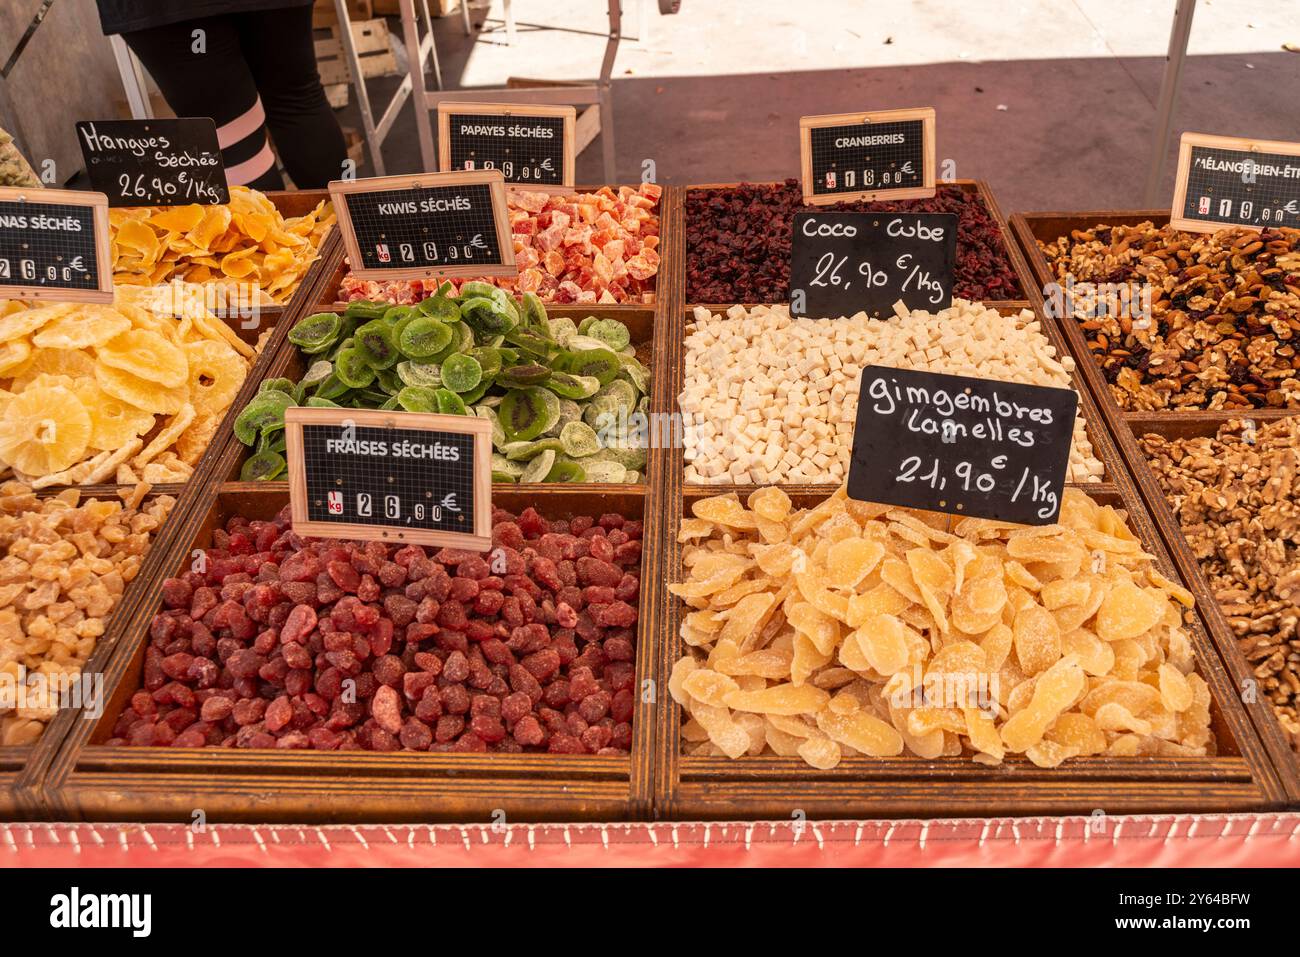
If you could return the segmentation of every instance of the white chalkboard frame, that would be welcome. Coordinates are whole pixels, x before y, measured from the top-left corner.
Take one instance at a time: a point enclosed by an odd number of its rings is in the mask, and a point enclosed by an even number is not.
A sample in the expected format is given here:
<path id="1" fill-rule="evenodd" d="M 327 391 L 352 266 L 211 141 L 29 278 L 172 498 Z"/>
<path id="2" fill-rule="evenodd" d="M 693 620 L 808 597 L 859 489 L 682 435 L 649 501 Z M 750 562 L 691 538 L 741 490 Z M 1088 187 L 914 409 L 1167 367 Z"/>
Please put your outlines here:
<path id="1" fill-rule="evenodd" d="M 409 543 L 430 546 L 485 550 L 491 546 L 492 511 L 491 494 L 491 421 L 481 417 L 398 411 L 337 408 L 291 407 L 285 411 L 285 431 L 291 513 L 294 529 L 300 535 L 339 539 Z M 315 522 L 308 520 L 307 480 L 303 450 L 303 425 L 335 425 L 342 428 L 345 421 L 362 427 L 428 430 L 472 435 L 474 452 L 474 529 L 472 534 L 425 529 L 413 529 L 398 525 Z"/>
<path id="2" fill-rule="evenodd" d="M 1265 227 L 1250 223 L 1192 219 L 1181 216 L 1184 209 L 1193 148 L 1197 146 L 1224 149 L 1248 153 L 1273 153 L 1300 157 L 1300 143 L 1281 141 L 1257 140 L 1192 132 L 1184 132 L 1181 136 L 1176 172 L 1176 178 L 1171 210 L 1170 225 L 1175 229 L 1192 232 L 1211 233 L 1230 227 L 1240 227 L 1259 232 Z"/>
<path id="3" fill-rule="evenodd" d="M 391 280 L 497 276 L 514 276 L 518 274 L 506 200 L 504 178 L 498 170 L 418 174 L 331 181 L 328 188 L 353 276 L 360 279 Z M 349 194 L 377 192 L 424 187 L 442 187 L 483 184 L 490 186 L 493 220 L 502 261 L 496 264 L 481 263 L 451 267 L 399 269 L 366 269 L 359 266 L 363 261 L 353 227 L 346 200 Z"/>
<path id="4" fill-rule="evenodd" d="M 852 113 L 802 116 L 799 123 L 801 180 L 804 204 L 829 205 L 842 202 L 932 198 L 936 193 L 936 179 L 935 110 L 929 107 Z M 923 183 L 920 187 L 884 189 L 826 194 L 816 194 L 812 189 L 812 129 L 833 126 L 897 122 L 910 120 L 922 120 L 923 142 Z"/>
<path id="5" fill-rule="evenodd" d="M 576 168 L 576 108 L 572 106 L 557 106 L 465 101 L 443 101 L 438 103 L 438 163 L 440 171 L 451 172 L 451 120 L 454 115 L 525 116 L 557 117 L 563 119 L 563 159 L 562 180 L 561 184 L 543 184 L 508 181 L 511 188 L 554 193 L 557 187 L 571 189 L 575 186 Z"/>
<path id="6" fill-rule="evenodd" d="M 109 207 L 107 195 L 98 192 L 20 187 L 0 187 L 0 201 L 29 203 L 45 205 L 71 205 L 94 209 L 94 242 L 99 283 L 96 289 L 69 289 L 55 285 L 44 287 L 0 284 L 0 298 L 40 301 L 77 302 L 110 304 L 114 301 L 112 263 L 110 257 Z"/>

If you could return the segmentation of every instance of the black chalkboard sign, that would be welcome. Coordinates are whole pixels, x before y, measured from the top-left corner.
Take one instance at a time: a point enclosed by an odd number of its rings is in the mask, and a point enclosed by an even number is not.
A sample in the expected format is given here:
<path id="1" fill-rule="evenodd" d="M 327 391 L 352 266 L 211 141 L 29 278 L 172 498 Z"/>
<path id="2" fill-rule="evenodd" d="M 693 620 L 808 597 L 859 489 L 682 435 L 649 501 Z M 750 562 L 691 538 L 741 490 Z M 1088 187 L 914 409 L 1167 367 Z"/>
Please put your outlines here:
<path id="1" fill-rule="evenodd" d="M 499 170 L 507 182 L 521 185 L 574 186 L 575 107 L 532 106 L 520 104 L 454 103 L 439 103 L 439 164 L 443 171 Z"/>
<path id="2" fill-rule="evenodd" d="M 1206 232 L 1230 226 L 1257 227 L 1300 227 L 1300 143 L 1264 142 L 1186 132 L 1182 137 L 1171 222 L 1178 229 Z"/>
<path id="3" fill-rule="evenodd" d="M 800 123 L 803 196 L 805 203 L 826 204 L 849 200 L 927 198 L 935 195 L 934 146 L 935 113 L 932 108 L 802 117 Z"/>
<path id="4" fill-rule="evenodd" d="M 102 193 L 10 187 L 0 189 L 0 298 L 47 299 L 92 302 L 113 302 L 111 267 L 108 252 L 108 202 Z"/>
<path id="5" fill-rule="evenodd" d="M 847 490 L 854 499 L 1031 525 L 1053 524 L 1059 514 L 1078 399 L 1073 389 L 1061 389 L 876 366 L 863 370 Z"/>
<path id="6" fill-rule="evenodd" d="M 365 279 L 422 279 L 437 276 L 513 275 L 517 273 L 504 194 L 504 181 L 499 171 L 441 173 L 331 182 L 330 188 L 353 275 Z"/>
<path id="7" fill-rule="evenodd" d="M 305 535 L 479 548 L 490 545 L 491 514 L 490 497 L 491 421 L 472 417 L 365 410 L 294 408 L 286 410 L 286 447 L 288 458 L 292 513 L 296 530 Z"/>
<path id="8" fill-rule="evenodd" d="M 214 121 L 206 116 L 168 119 L 82 121 L 75 124 L 88 175 L 94 188 L 106 194 L 111 207 L 134 206 L 214 205 L 228 203 L 230 196 Z"/>
<path id="9" fill-rule="evenodd" d="M 957 216 L 950 214 L 796 212 L 792 226 L 790 290 L 792 314 L 817 318 L 836 318 L 864 311 L 874 317 L 891 315 L 895 303 L 901 299 L 907 307 L 935 311 L 951 306 L 956 252 Z"/>

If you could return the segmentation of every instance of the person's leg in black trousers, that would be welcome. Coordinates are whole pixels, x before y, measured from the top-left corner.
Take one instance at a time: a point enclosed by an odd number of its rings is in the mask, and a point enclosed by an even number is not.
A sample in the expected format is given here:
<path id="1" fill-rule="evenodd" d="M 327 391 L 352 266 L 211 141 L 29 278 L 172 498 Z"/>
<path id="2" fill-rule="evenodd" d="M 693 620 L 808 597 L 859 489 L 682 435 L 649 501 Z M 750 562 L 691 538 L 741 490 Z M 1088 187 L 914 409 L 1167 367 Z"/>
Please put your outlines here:
<path id="1" fill-rule="evenodd" d="M 229 184 L 264 189 L 284 189 L 284 182 L 275 165 L 266 133 L 262 106 L 253 74 L 246 60 L 233 16 L 216 16 L 122 34 L 125 41 L 153 77 L 169 106 L 179 116 L 211 117 L 216 124 Z M 195 39 L 195 31 L 202 31 L 199 39 Z"/>
<path id="2" fill-rule="evenodd" d="M 229 183 L 265 190 L 284 188 L 284 181 L 276 167 L 267 134 L 268 127 L 286 169 L 298 188 L 319 188 L 342 176 L 346 150 L 342 133 L 322 89 L 316 67 L 309 4 L 290 8 L 205 18 L 123 34 L 124 39 L 146 67 L 177 116 L 211 116 L 216 123 Z M 195 30 L 202 30 L 202 43 L 196 45 Z"/>
<path id="3" fill-rule="evenodd" d="M 237 14 L 240 43 L 263 103 L 268 127 L 287 173 L 299 188 L 321 188 L 342 177 L 347 156 L 345 139 L 320 83 L 315 56 L 311 5 Z"/>

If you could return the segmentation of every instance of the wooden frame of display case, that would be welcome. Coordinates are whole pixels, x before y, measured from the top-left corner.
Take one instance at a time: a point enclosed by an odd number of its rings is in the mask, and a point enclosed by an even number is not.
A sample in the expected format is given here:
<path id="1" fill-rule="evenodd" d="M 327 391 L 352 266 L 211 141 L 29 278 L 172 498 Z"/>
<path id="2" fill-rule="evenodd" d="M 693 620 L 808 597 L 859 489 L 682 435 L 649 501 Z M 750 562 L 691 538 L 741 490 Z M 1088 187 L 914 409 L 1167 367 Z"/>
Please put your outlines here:
<path id="1" fill-rule="evenodd" d="M 186 565 L 193 550 L 204 547 L 228 514 L 270 518 L 289 500 L 286 482 L 238 482 L 240 467 L 248 452 L 225 427 L 208 455 L 202 499 L 190 508 L 162 566 L 152 577 L 129 621 L 120 622 L 116 653 L 106 667 L 107 708 L 99 721 L 74 723 L 45 778 L 42 797 L 53 816 L 92 820 L 114 819 L 185 820 L 201 808 L 209 820 L 482 821 L 634 820 L 650 818 L 654 760 L 653 721 L 656 699 L 651 681 L 660 660 L 658 619 L 664 593 L 658 567 L 658 544 L 666 533 L 660 501 L 662 453 L 651 451 L 643 485 L 493 485 L 494 504 L 517 511 L 532 505 L 549 518 L 618 511 L 643 521 L 642 580 L 636 666 L 637 709 L 633 719 L 633 746 L 628 757 L 536 754 L 431 754 L 105 747 L 112 724 L 140 683 L 149 621 L 160 606 L 162 580 Z M 305 370 L 301 355 L 285 336 L 292 323 L 332 302 L 343 260 L 342 244 L 333 244 L 324 260 L 319 280 L 277 328 L 268 359 L 231 408 L 242 408 L 266 378 L 300 376 Z M 630 306 L 551 307 L 553 315 L 617 317 L 630 325 L 639 354 L 653 370 L 652 412 L 668 408 L 662 387 L 662 303 Z M 659 247 L 668 269 L 680 269 L 680 250 Z"/>
<path id="2" fill-rule="evenodd" d="M 1158 227 L 1169 224 L 1170 210 L 1043 212 L 1016 214 L 1011 221 L 1013 233 L 1035 280 L 1036 307 L 1046 322 L 1057 328 L 1116 440 L 1116 445 L 1131 471 L 1136 486 L 1175 565 L 1196 598 L 1197 607 L 1216 645 L 1233 687 L 1242 688 L 1254 671 L 1238 649 L 1233 631 L 1209 587 L 1137 439 L 1146 433 L 1156 433 L 1170 439 L 1213 435 L 1228 420 L 1249 418 L 1263 424 L 1290 415 L 1300 415 L 1300 410 L 1258 409 L 1131 412 L 1120 409 L 1077 321 L 1047 318 L 1042 291 L 1057 278 L 1037 244 L 1098 226 L 1134 225 L 1148 220 Z M 1245 706 L 1278 773 L 1290 806 L 1300 806 L 1300 758 L 1289 746 L 1280 725 L 1266 702 L 1255 700 Z"/>

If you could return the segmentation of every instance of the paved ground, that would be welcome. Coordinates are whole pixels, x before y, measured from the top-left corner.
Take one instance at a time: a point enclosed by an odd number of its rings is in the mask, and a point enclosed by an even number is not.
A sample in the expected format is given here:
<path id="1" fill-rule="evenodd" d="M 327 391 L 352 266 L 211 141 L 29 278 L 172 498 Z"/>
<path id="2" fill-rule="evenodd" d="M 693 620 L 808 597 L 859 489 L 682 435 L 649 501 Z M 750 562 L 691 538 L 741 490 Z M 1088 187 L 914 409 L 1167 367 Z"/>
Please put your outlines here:
<path id="1" fill-rule="evenodd" d="M 797 176 L 797 121 L 804 114 L 932 105 L 937 109 L 938 157 L 955 159 L 958 176 L 988 179 L 1006 210 L 1127 208 L 1140 207 L 1174 0 L 964 0 L 802 0 L 797 5 L 779 0 L 684 0 L 679 15 L 661 17 L 653 0 L 642 0 L 648 12 L 638 18 L 635 0 L 627 0 L 626 32 L 615 68 L 615 130 L 620 180 L 637 179 L 643 158 L 655 159 L 660 182 L 683 183 Z M 1283 43 L 1300 44 L 1300 0 L 1199 0 L 1174 126 L 1174 149 L 1181 130 L 1300 140 L 1300 54 L 1283 51 Z M 474 11 L 475 33 L 466 39 L 458 15 L 436 22 L 444 81 L 450 86 L 495 88 L 511 76 L 577 79 L 595 75 L 604 46 L 605 4 L 597 0 L 514 0 L 519 37 L 506 47 L 501 0 Z M 421 163 L 409 106 L 385 151 L 390 173 L 417 170 Z M 578 182 L 602 180 L 598 143 L 579 158 Z M 1171 196 L 1174 152 L 1171 148 L 1160 206 Z M 345 122 L 359 127 L 355 104 L 340 113 Z"/>

